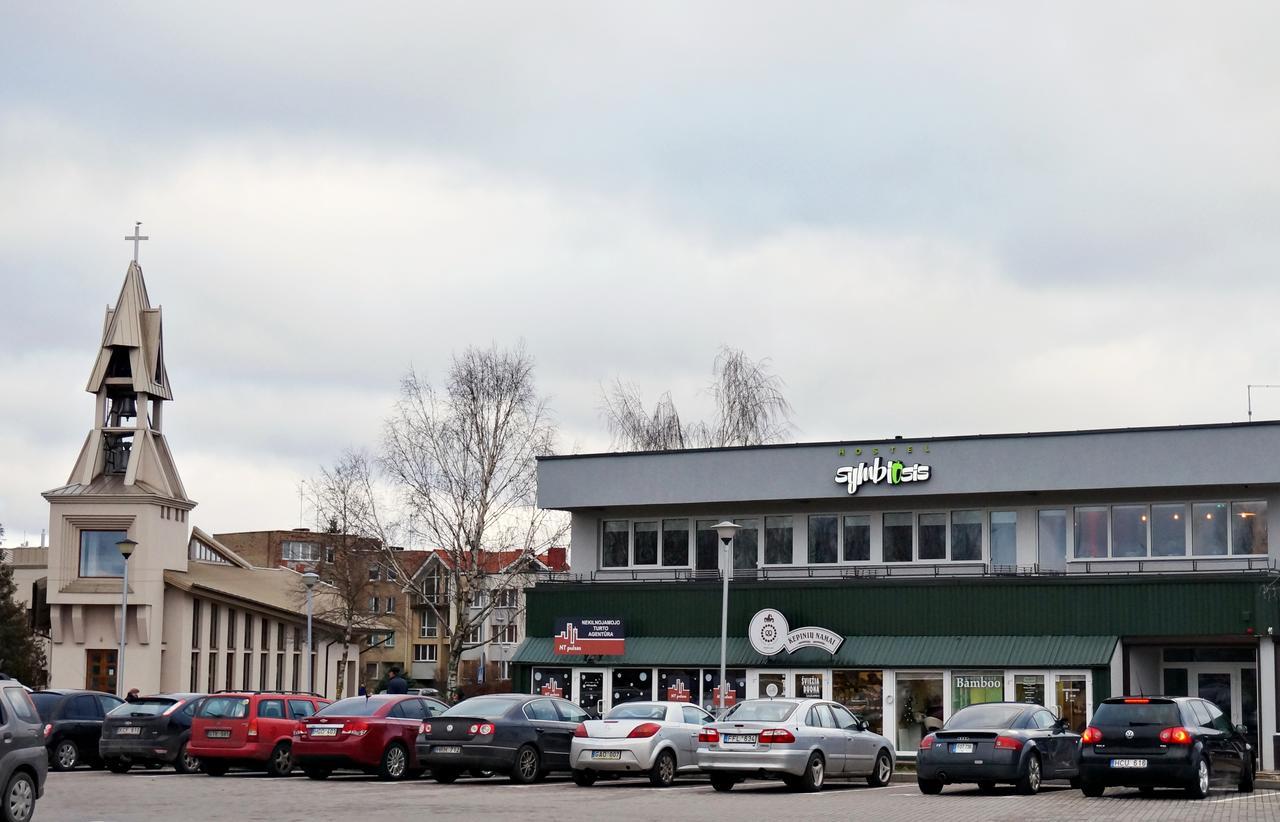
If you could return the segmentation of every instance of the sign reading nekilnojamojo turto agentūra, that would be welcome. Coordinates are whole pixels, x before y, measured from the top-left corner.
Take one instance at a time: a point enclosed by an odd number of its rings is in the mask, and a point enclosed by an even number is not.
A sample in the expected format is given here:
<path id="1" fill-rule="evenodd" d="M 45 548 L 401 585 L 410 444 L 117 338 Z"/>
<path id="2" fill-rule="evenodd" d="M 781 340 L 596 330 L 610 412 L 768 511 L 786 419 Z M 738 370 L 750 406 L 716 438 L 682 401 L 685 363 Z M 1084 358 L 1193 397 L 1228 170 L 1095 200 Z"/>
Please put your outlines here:
<path id="1" fill-rule="evenodd" d="M 558 617 L 555 621 L 555 633 L 553 647 L 553 653 L 557 655 L 579 655 L 586 656 L 623 655 L 625 646 L 625 632 L 622 620 L 609 618 Z"/>

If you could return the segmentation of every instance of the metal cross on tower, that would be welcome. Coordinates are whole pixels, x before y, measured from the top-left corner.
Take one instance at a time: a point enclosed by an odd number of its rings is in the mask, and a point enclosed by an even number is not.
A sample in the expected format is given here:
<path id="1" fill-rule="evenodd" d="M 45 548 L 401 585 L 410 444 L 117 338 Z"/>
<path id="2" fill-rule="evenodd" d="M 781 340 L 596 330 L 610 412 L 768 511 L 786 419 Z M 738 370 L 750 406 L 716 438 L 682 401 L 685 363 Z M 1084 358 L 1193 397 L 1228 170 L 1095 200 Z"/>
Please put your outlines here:
<path id="1" fill-rule="evenodd" d="M 140 235 L 140 221 L 135 223 L 135 230 L 133 236 L 128 236 L 124 238 L 129 241 L 133 241 L 134 246 L 133 253 L 133 260 L 135 263 L 138 261 L 139 243 L 141 241 L 149 240 L 149 237 Z"/>

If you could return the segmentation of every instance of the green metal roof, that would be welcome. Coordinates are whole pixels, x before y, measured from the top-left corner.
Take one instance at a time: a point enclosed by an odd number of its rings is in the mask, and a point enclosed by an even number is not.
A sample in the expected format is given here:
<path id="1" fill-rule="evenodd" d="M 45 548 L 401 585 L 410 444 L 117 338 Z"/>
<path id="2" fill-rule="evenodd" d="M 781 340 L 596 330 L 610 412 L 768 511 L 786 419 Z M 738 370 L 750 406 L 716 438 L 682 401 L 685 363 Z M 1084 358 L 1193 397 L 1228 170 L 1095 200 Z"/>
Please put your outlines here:
<path id="1" fill-rule="evenodd" d="M 734 667 L 868 667 L 881 668 L 940 667 L 1096 667 L 1108 665 L 1118 640 L 1117 636 L 848 636 L 834 656 L 813 648 L 767 658 L 753 650 L 745 637 L 730 637 L 727 642 L 727 664 Z M 678 667 L 707 667 L 719 664 L 720 646 L 719 637 L 648 637 L 627 638 L 625 655 L 593 657 L 592 664 L 604 666 L 634 665 Z M 586 664 L 583 657 L 555 655 L 551 637 L 530 637 L 518 648 L 512 661 L 519 664 L 570 666 Z"/>

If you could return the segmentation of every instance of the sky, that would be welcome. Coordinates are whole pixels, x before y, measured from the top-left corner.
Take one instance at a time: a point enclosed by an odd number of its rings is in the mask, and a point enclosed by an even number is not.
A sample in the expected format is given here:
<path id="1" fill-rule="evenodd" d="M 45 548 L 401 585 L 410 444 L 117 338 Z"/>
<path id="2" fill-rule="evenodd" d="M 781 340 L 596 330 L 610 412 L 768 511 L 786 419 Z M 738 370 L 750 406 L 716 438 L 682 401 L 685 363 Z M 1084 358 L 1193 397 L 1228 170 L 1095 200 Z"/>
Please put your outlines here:
<path id="1" fill-rule="evenodd" d="M 166 362 L 176 396 L 164 424 L 189 494 L 200 503 L 190 521 L 210 532 L 298 526 L 298 484 L 347 447 L 376 448 L 400 378 L 410 367 L 435 380 L 466 345 L 527 345 L 560 429 L 560 451 L 607 450 L 600 387 L 618 378 L 637 384 L 650 402 L 668 389 L 686 418 L 707 414 L 711 362 L 722 344 L 765 359 L 786 384 L 797 441 L 1223 422 L 1246 418 L 1246 384 L 1279 382 L 1275 263 L 1280 252 L 1280 52 L 1273 47 L 1280 7 L 1271 2 L 675 3 L 82 3 L 0 3 L 0 415 L 0 515 L 9 544 L 38 539 L 49 512 L 39 492 L 64 484 L 93 417 L 84 387 L 132 250 L 122 238 L 143 221 L 141 261 L 152 300 L 164 308 Z M 1254 393 L 1255 419 L 1280 418 L 1280 389 Z"/>

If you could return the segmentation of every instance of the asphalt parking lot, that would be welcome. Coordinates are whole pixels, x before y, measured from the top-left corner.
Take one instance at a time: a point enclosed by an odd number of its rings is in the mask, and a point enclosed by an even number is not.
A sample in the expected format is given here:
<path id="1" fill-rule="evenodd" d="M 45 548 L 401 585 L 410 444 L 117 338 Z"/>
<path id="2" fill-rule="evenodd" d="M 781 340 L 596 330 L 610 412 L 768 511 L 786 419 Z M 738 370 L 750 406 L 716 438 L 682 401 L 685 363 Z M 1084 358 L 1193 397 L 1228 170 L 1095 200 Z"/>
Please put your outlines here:
<path id="1" fill-rule="evenodd" d="M 939 796 L 922 796 L 910 780 L 875 789 L 859 783 L 831 782 L 818 794 L 796 794 L 774 782 L 747 782 L 727 794 L 716 794 L 706 782 L 686 779 L 663 791 L 636 779 L 605 782 L 583 789 L 560 777 L 530 786 L 514 786 L 504 779 L 466 780 L 445 787 L 429 779 L 388 784 L 366 776 L 336 776 L 322 783 L 299 776 L 274 780 L 258 774 L 233 774 L 222 778 L 141 771 L 120 775 L 84 770 L 71 773 L 50 773 L 44 798 L 38 804 L 35 822 L 69 822 L 191 819 L 217 822 L 237 820 L 367 820 L 430 813 L 433 818 L 594 820 L 711 819 L 757 820 L 804 819 L 949 820 L 1161 820 L 1280 820 L 1280 792 L 1260 791 L 1249 795 L 1216 790 L 1207 800 L 1191 801 L 1174 792 L 1160 792 L 1149 798 L 1132 791 L 1112 789 L 1100 799 L 1085 799 L 1079 791 L 1051 785 L 1035 797 L 1020 797 L 1007 788 L 986 795 L 965 787 L 949 787 Z"/>

